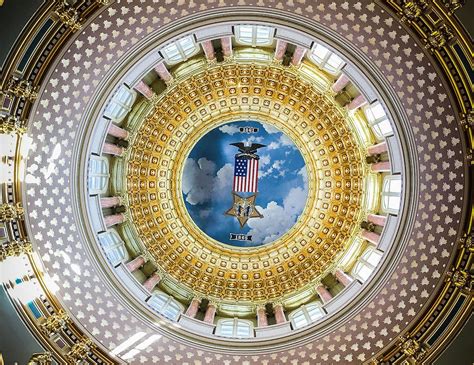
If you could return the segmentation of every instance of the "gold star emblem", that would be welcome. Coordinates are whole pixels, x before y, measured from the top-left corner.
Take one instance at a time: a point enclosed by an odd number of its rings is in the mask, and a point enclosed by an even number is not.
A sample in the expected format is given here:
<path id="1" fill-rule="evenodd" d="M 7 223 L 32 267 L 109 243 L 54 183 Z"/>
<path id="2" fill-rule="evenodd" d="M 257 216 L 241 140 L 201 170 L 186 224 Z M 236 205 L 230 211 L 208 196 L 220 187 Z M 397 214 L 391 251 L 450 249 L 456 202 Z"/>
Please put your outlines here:
<path id="1" fill-rule="evenodd" d="M 263 218 L 262 214 L 258 212 L 255 206 L 256 194 L 250 196 L 245 198 L 240 196 L 233 191 L 233 207 L 224 213 L 227 215 L 236 217 L 240 224 L 242 229 L 250 218 Z"/>

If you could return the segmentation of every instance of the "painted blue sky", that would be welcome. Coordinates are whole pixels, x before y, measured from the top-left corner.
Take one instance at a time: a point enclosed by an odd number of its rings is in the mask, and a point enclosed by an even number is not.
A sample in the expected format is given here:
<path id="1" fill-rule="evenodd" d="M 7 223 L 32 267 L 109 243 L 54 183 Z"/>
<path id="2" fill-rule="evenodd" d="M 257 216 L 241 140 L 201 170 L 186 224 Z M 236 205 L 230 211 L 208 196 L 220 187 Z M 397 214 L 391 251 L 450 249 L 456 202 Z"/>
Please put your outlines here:
<path id="1" fill-rule="evenodd" d="M 295 224 L 305 205 L 307 196 L 307 177 L 305 163 L 298 149 L 286 135 L 272 126 L 254 121 L 243 121 L 228 123 L 209 132 L 198 142 L 189 155 L 184 168 L 182 191 L 188 212 L 199 228 L 211 237 L 225 244 L 242 247 L 253 247 L 272 242 L 286 232 Z M 259 143 L 267 145 L 257 151 L 260 157 L 259 168 L 258 196 L 256 201 L 257 209 L 265 217 L 250 219 L 242 229 L 236 218 L 224 214 L 232 205 L 232 187 L 234 167 L 234 157 L 238 150 L 229 144 L 236 142 Z M 252 242 L 230 241 L 230 233 L 238 233 L 252 235 Z M 257 133 L 241 133 L 239 127 L 251 127 L 260 129 Z"/>

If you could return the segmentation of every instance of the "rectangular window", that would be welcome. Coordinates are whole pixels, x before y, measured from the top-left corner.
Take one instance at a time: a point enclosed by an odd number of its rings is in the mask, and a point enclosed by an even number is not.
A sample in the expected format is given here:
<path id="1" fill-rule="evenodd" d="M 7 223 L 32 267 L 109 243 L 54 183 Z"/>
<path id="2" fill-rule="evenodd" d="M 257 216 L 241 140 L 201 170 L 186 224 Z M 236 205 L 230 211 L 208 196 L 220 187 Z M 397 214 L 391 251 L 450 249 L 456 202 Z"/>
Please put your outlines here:
<path id="1" fill-rule="evenodd" d="M 235 27 L 236 33 L 236 42 L 242 45 L 248 45 L 253 47 L 260 46 L 260 47 L 272 45 L 273 41 L 274 28 L 269 27 L 265 26 L 255 25 L 239 25 Z"/>
<path id="2" fill-rule="evenodd" d="M 327 48 L 320 44 L 316 44 L 309 55 L 309 58 L 315 63 L 322 69 L 332 74 L 335 74 L 339 72 L 346 63 L 337 55 L 331 51 Z"/>
<path id="3" fill-rule="evenodd" d="M 187 59 L 198 52 L 200 48 L 196 44 L 192 35 L 190 35 L 173 42 L 162 48 L 161 52 L 167 63 L 172 65 L 183 61 Z"/>
<path id="4" fill-rule="evenodd" d="M 382 195 L 381 208 L 383 212 L 397 214 L 400 206 L 401 200 L 402 183 L 400 176 L 385 176 L 382 187 Z"/>
<path id="5" fill-rule="evenodd" d="M 365 114 L 369 124 L 374 134 L 378 140 L 382 140 L 385 137 L 393 134 L 393 130 L 390 122 L 387 116 L 383 107 L 380 102 L 376 102 L 362 108 Z"/>

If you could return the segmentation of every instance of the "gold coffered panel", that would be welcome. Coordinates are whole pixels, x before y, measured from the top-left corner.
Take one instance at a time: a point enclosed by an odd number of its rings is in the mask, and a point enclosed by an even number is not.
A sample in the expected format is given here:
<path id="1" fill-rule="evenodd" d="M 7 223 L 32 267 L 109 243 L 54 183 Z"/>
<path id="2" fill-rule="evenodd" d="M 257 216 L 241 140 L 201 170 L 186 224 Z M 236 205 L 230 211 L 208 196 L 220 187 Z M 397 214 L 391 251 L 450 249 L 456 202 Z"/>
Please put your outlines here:
<path id="1" fill-rule="evenodd" d="M 225 302 L 263 303 L 291 295 L 304 289 L 328 273 L 357 232 L 364 210 L 363 186 L 366 168 L 362 152 L 352 131 L 349 120 L 330 94 L 317 89 L 295 69 L 273 64 L 239 64 L 230 61 L 211 65 L 190 77 L 175 82 L 156 103 L 153 111 L 136 132 L 126 157 L 128 167 L 126 179 L 132 219 L 144 243 L 157 265 L 171 279 L 204 297 Z M 205 133 L 226 122 L 249 119 L 262 121 L 275 126 L 290 136 L 300 150 L 308 170 L 308 199 L 301 217 L 292 229 L 273 243 L 257 248 L 236 248 L 219 243 L 206 235 L 194 224 L 185 207 L 181 190 L 181 178 L 185 160 L 193 146 Z"/>

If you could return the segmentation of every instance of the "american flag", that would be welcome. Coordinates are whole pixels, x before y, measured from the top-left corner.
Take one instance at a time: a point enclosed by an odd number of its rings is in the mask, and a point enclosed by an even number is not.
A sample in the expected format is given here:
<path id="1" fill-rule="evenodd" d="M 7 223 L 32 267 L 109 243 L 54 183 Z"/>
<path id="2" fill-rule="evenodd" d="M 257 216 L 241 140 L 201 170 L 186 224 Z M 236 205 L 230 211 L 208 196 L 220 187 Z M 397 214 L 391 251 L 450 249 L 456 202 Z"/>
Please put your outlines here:
<path id="1" fill-rule="evenodd" d="M 236 156 L 235 159 L 234 172 L 234 176 L 233 191 L 238 192 L 257 192 L 258 172 L 258 159 L 246 158 Z"/>

